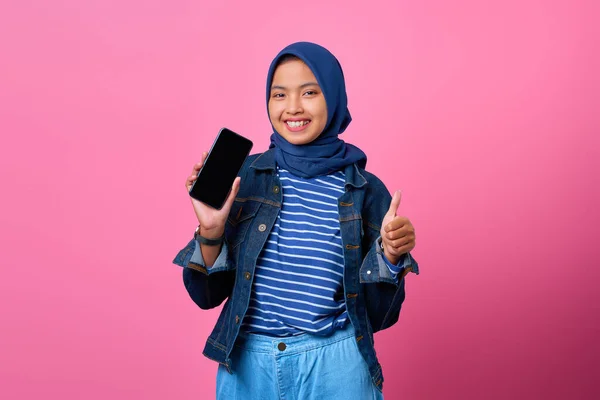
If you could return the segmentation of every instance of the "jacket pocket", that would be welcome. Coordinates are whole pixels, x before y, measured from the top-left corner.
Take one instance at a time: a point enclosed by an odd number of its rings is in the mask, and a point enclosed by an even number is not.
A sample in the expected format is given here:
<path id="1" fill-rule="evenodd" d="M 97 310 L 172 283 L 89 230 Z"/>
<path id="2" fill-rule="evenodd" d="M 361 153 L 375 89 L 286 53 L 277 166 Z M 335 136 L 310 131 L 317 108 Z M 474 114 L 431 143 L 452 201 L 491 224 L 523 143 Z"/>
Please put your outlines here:
<path id="1" fill-rule="evenodd" d="M 225 231 L 227 240 L 230 247 L 230 251 L 237 252 L 241 243 L 245 240 L 248 230 L 260 206 L 260 202 L 247 199 L 236 199 L 233 205 L 227 220 Z"/>

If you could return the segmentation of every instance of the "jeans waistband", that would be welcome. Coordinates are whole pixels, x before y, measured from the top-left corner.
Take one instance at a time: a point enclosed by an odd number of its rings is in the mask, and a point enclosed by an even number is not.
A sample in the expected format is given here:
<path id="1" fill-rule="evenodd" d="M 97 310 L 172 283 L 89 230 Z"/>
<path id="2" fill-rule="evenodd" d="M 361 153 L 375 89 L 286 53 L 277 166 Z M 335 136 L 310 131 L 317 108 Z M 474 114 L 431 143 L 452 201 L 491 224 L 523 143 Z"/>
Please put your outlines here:
<path id="1" fill-rule="evenodd" d="M 304 352 L 321 347 L 350 338 L 354 341 L 355 331 L 351 323 L 349 321 L 344 328 L 337 329 L 329 336 L 319 336 L 306 333 L 298 336 L 282 337 L 277 337 L 251 333 L 240 331 L 236 342 L 236 346 L 249 351 L 268 353 L 275 355 L 287 355 Z"/>

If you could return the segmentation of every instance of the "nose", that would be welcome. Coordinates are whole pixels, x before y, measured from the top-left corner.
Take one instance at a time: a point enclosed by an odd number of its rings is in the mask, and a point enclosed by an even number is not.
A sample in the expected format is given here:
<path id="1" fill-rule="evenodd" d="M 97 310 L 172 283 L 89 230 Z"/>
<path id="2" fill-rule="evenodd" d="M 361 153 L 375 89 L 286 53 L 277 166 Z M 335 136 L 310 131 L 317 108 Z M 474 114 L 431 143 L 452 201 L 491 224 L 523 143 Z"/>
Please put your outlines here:
<path id="1" fill-rule="evenodd" d="M 300 98 L 297 96 L 288 96 L 288 103 L 286 108 L 286 112 L 289 114 L 294 115 L 299 114 L 303 112 L 303 110 Z"/>

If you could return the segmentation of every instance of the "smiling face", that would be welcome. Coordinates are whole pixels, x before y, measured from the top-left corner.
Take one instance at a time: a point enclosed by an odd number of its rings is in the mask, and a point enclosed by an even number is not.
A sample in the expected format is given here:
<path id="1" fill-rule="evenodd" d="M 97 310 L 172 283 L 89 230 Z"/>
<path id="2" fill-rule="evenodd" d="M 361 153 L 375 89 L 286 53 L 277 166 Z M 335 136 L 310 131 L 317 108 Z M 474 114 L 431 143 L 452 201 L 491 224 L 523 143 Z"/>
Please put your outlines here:
<path id="1" fill-rule="evenodd" d="M 327 124 L 327 108 L 324 95 L 314 75 L 308 66 L 298 58 L 292 58 L 282 62 L 276 69 L 273 76 L 268 107 L 270 120 L 276 131 L 291 144 L 302 145 L 310 143 L 319 137 Z"/>

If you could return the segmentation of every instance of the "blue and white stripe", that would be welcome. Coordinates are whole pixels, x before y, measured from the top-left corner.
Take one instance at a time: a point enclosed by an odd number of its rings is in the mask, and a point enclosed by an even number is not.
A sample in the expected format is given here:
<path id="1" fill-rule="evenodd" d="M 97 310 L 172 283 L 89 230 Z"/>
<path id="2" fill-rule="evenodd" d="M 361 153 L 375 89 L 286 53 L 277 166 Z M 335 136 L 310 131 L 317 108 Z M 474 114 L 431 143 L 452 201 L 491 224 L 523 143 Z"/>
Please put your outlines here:
<path id="1" fill-rule="evenodd" d="M 250 332 L 279 336 L 287 336 L 305 333 L 328 335 L 336 328 L 344 326 L 347 320 L 343 289 L 344 256 L 339 222 L 338 199 L 344 192 L 345 174 L 340 171 L 330 175 L 316 178 L 300 178 L 283 169 L 278 170 L 283 196 L 283 204 L 275 224 L 257 261 L 249 308 L 243 322 L 243 328 Z"/>
<path id="2" fill-rule="evenodd" d="M 275 336 L 287 336 L 308 333 L 328 336 L 333 330 L 344 326 L 348 321 L 343 292 L 344 255 L 339 221 L 338 198 L 344 193 L 345 175 L 340 171 L 330 175 L 317 178 L 300 178 L 283 169 L 277 169 L 282 184 L 283 204 L 275 224 L 257 261 L 248 311 L 242 325 L 247 331 Z M 405 266 L 402 262 L 394 266 L 382 255 L 383 260 L 395 279 Z"/>

